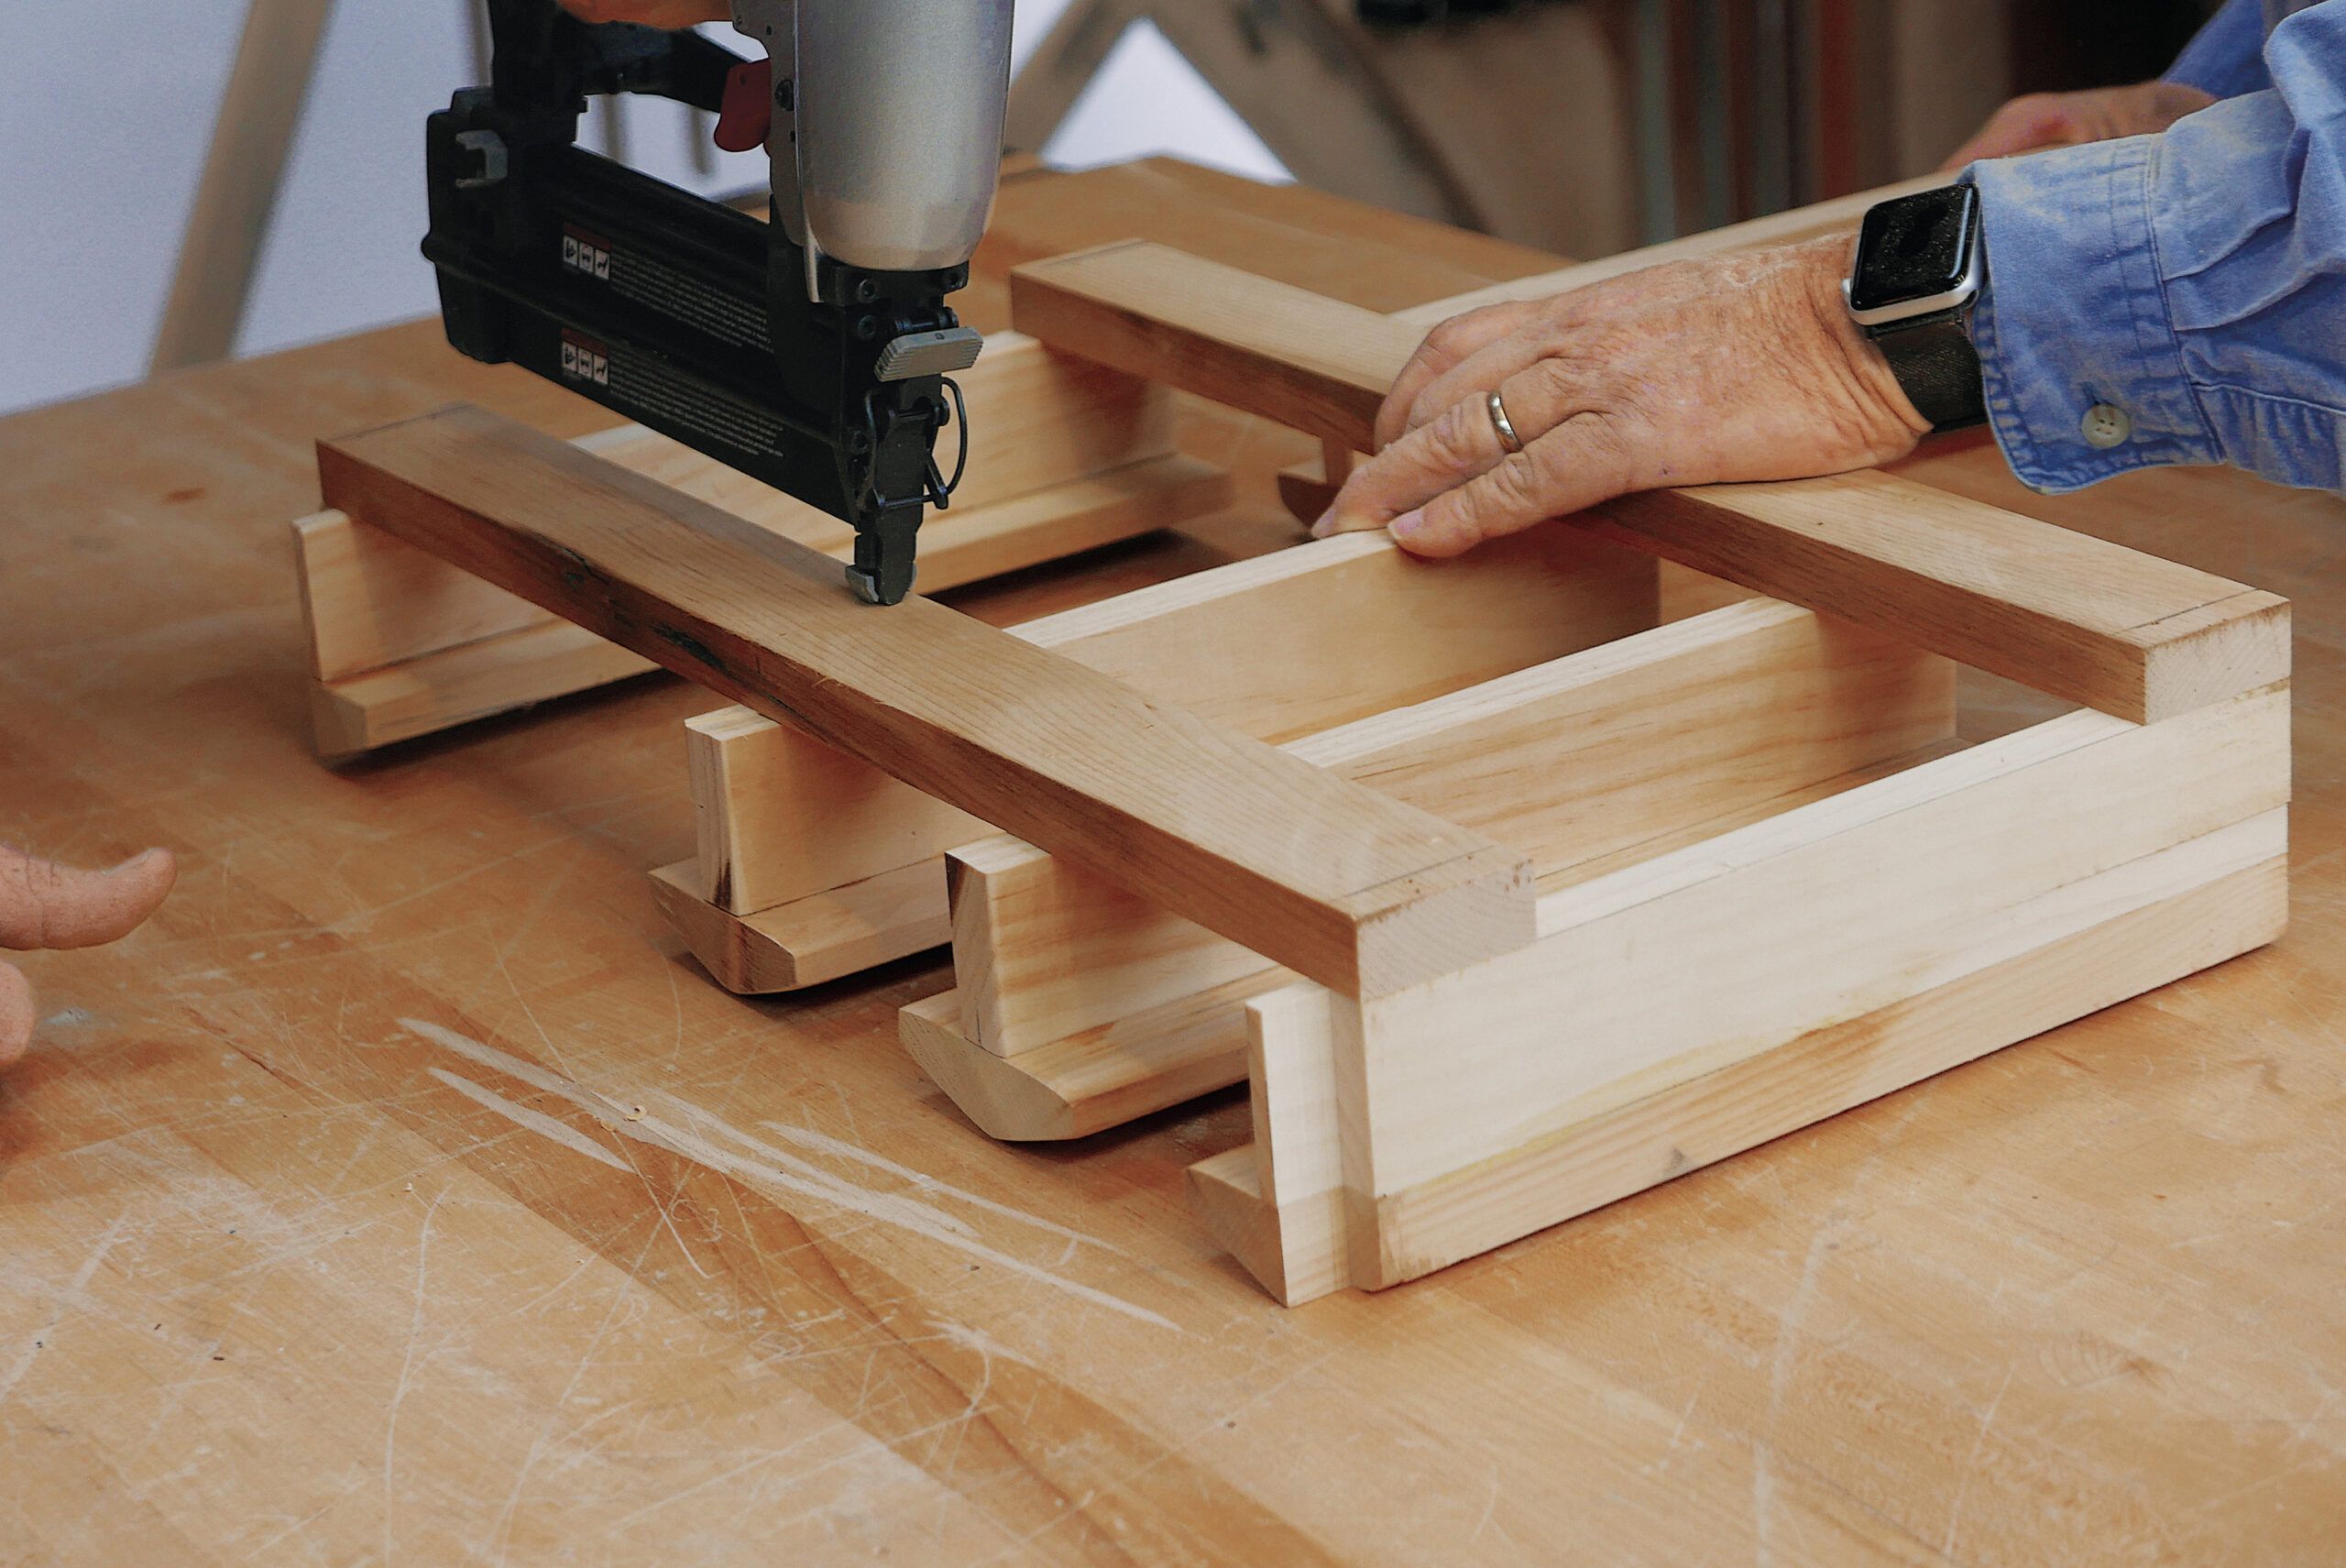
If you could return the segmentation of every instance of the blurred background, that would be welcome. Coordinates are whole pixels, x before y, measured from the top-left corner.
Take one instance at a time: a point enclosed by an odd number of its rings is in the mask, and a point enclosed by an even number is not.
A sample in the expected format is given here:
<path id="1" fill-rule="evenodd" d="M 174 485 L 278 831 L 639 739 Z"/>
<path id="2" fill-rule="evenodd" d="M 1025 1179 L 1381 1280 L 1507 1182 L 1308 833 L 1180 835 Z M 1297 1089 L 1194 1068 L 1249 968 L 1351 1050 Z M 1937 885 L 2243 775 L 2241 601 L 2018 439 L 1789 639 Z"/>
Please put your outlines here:
<path id="1" fill-rule="evenodd" d="M 1072 168 L 1165 152 L 1267 180 L 1289 179 L 1586 258 L 1929 170 L 2006 96 L 2154 76 L 2214 7 L 2215 0 L 1019 0 L 1012 145 Z M 422 120 L 479 71 L 477 0 L 6 0 L 0 27 L 0 411 L 61 400 L 226 353 L 251 355 L 434 312 L 432 271 L 422 261 Z M 664 178 L 714 194 L 762 182 L 763 158 L 715 155 L 696 115 L 674 105 L 639 101 L 594 125 L 592 141 Z"/>

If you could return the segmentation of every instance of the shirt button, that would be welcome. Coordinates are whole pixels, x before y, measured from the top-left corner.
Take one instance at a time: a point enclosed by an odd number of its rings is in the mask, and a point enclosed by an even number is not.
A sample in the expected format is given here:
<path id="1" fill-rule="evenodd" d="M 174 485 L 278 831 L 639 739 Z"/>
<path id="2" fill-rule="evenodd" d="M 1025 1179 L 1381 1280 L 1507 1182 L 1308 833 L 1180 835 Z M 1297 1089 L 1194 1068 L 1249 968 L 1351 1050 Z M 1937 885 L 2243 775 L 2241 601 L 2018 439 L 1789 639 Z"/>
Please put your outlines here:
<path id="1" fill-rule="evenodd" d="M 2123 444 L 2132 437 L 2131 417 L 2122 410 L 2106 403 L 2096 405 L 2086 413 L 2081 423 L 2082 434 L 2088 444 L 2097 449 L 2107 450 Z"/>

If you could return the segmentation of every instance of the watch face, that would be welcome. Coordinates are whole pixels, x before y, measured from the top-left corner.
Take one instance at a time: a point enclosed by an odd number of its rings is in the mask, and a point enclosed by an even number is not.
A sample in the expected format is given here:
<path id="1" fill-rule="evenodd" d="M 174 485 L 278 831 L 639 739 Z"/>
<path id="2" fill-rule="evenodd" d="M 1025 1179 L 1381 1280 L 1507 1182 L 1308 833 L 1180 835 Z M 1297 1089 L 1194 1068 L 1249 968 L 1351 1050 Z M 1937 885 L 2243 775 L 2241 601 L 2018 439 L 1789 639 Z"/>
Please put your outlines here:
<path id="1" fill-rule="evenodd" d="M 1867 215 L 1860 235 L 1857 265 L 1848 293 L 1853 310 L 1868 311 L 1946 293 L 1963 284 L 1975 239 L 1979 205 L 1977 190 L 1968 184 L 1923 192 L 1878 204 Z"/>

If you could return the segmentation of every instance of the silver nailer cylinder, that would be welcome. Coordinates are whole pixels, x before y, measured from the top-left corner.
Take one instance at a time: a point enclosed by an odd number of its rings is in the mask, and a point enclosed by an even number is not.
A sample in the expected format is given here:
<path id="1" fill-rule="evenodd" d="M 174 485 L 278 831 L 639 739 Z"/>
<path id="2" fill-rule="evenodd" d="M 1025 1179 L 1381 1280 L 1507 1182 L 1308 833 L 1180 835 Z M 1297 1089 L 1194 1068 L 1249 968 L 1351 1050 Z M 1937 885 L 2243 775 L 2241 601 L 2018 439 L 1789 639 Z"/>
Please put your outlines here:
<path id="1" fill-rule="evenodd" d="M 778 207 L 794 239 L 850 266 L 874 271 L 930 271 L 958 267 L 971 258 L 987 225 L 997 184 L 1010 71 L 1014 0 L 734 0 L 737 27 L 766 43 L 775 69 L 776 115 L 771 144 Z"/>

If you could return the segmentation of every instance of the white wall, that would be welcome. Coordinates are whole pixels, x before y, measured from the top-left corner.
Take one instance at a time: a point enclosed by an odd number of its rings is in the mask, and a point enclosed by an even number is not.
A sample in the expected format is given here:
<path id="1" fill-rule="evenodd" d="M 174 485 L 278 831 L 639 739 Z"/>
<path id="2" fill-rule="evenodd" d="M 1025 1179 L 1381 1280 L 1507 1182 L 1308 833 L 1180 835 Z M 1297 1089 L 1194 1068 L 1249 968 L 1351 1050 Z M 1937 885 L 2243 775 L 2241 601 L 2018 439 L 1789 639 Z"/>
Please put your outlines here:
<path id="1" fill-rule="evenodd" d="M 245 0 L 121 0 L 103 9 L 65 0 L 0 0 L 0 412 L 132 381 L 143 374 L 245 10 Z M 431 271 L 416 251 L 425 223 L 422 177 L 422 121 L 473 73 L 462 0 L 339 0 L 328 34 L 238 348 L 249 355 L 431 313 L 436 305 Z M 1128 36 L 1046 154 L 1077 167 L 1164 150 L 1275 179 L 1277 162 L 1153 31 Z M 633 161 L 677 182 L 736 191 L 763 180 L 762 155 L 723 159 L 713 181 L 693 176 L 681 110 L 642 102 L 628 109 Z M 1069 0 L 1017 0 L 1021 58 Z"/>

